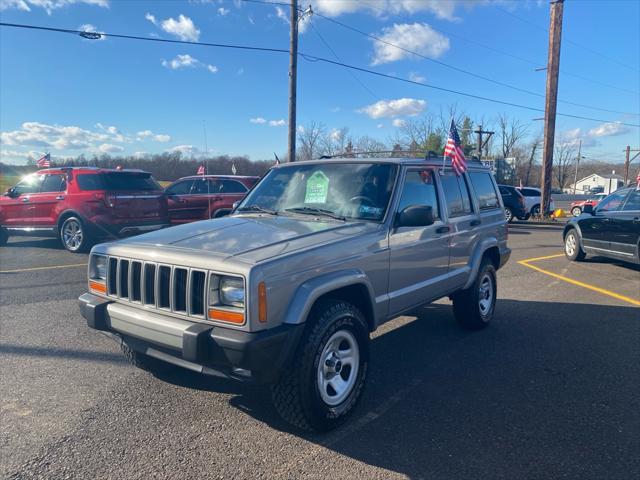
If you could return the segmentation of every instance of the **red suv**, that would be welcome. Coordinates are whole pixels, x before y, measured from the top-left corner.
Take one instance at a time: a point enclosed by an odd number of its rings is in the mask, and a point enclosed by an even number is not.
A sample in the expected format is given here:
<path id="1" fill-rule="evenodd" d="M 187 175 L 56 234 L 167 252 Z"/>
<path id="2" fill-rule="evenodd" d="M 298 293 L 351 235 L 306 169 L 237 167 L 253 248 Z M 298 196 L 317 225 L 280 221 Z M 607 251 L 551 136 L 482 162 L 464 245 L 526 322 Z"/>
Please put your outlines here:
<path id="1" fill-rule="evenodd" d="M 113 170 L 88 167 L 72 168 L 49 168 L 26 176 L 17 184 L 0 197 L 0 244 L 4 244 L 10 235 L 49 236 L 58 236 L 66 249 L 72 252 L 86 251 L 94 239 L 112 238 L 159 229 L 169 225 L 166 197 L 161 187 L 148 172 L 136 170 Z"/>
<path id="2" fill-rule="evenodd" d="M 224 216 L 231 212 L 234 203 L 240 201 L 260 178 L 248 176 L 226 176 L 200 175 L 178 179 L 164 190 L 168 196 L 169 214 L 172 224 L 178 224 Z"/>

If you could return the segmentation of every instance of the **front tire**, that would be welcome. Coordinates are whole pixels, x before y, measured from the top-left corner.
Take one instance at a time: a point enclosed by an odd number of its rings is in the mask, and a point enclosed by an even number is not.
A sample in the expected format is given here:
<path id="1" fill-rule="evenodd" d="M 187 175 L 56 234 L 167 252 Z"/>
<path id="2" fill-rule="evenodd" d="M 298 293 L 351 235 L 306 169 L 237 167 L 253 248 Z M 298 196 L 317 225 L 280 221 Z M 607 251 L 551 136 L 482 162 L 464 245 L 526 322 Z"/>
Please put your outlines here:
<path id="1" fill-rule="evenodd" d="M 276 409 L 285 421 L 303 430 L 328 431 L 342 424 L 354 410 L 362 395 L 368 369 L 369 351 L 368 327 L 362 313 L 353 304 L 335 299 L 322 301 L 314 307 L 292 363 L 288 370 L 282 373 L 277 383 L 272 386 L 272 398 Z"/>
<path id="2" fill-rule="evenodd" d="M 73 253 L 83 252 L 87 250 L 90 242 L 88 232 L 83 222 L 78 217 L 72 216 L 65 219 L 62 223 L 59 230 L 59 237 L 62 244 L 65 249 Z"/>
<path id="3" fill-rule="evenodd" d="M 565 237 L 564 246 L 564 250 L 566 258 L 571 261 L 581 261 L 585 259 L 586 253 L 582 249 L 580 245 L 580 241 L 579 236 L 576 230 L 572 228 L 568 232 Z"/>
<path id="4" fill-rule="evenodd" d="M 453 304 L 453 310 L 455 318 L 462 327 L 469 330 L 479 330 L 485 328 L 489 323 L 492 318 L 494 313 L 497 295 L 497 279 L 495 266 L 489 259 L 485 258 L 482 262 L 475 280 L 470 287 L 457 293 L 452 296 Z"/>

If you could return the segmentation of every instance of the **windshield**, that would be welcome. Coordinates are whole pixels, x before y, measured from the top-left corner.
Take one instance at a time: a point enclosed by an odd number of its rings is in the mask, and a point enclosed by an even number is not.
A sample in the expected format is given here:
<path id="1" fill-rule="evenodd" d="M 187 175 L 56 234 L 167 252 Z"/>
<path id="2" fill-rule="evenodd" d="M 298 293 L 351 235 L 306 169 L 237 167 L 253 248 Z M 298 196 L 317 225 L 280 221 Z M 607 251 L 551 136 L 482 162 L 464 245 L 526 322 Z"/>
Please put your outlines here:
<path id="1" fill-rule="evenodd" d="M 329 217 L 376 221 L 382 221 L 388 206 L 397 172 L 397 166 L 389 164 L 355 163 L 317 164 L 305 164 L 301 163 L 271 170 L 254 190 L 250 192 L 239 207 L 237 211 L 266 211 L 279 214 L 297 214 L 324 215 Z"/>

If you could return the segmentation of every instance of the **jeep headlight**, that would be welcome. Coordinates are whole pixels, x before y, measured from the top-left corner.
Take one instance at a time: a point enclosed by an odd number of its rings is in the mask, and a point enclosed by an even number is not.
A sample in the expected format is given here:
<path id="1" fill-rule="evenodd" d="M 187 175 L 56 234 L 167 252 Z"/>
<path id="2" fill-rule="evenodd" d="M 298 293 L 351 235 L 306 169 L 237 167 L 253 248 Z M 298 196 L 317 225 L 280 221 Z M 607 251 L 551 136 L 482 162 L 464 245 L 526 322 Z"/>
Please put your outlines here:
<path id="1" fill-rule="evenodd" d="M 93 255 L 91 258 L 91 262 L 90 279 L 104 282 L 106 281 L 107 271 L 107 257 L 100 255 Z"/>
<path id="2" fill-rule="evenodd" d="M 232 307 L 244 308 L 245 300 L 245 290 L 243 278 L 231 277 L 221 277 L 219 285 L 219 297 L 221 305 L 234 306 Z"/>

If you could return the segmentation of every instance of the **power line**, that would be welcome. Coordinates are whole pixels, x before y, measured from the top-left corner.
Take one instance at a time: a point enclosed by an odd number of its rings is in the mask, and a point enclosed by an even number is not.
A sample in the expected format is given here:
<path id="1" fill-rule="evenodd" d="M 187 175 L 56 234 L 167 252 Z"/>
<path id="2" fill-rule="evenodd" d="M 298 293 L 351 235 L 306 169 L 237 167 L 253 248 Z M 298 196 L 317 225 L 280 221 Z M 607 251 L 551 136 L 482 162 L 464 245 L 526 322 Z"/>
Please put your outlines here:
<path id="1" fill-rule="evenodd" d="M 299 52 L 299 56 L 309 61 L 325 63 L 377 76 L 420 86 L 436 90 L 476 99 L 493 103 L 544 113 L 544 109 L 523 105 L 451 89 L 387 74 L 314 55 L 306 54 Z M 100 34 L 108 37 L 165 43 L 182 44 L 222 48 L 238 49 L 242 50 L 281 53 L 289 54 L 289 50 L 283 49 L 242 45 L 174 40 L 101 32 Z M 59 33 L 69 33 L 79 35 L 87 32 L 83 31 L 31 25 L 0 22 L 0 26 L 33 30 L 47 31 Z M 556 114 L 560 116 L 603 123 L 615 123 L 626 126 L 635 127 L 640 127 L 640 124 L 634 124 L 561 113 Z"/>
<path id="2" fill-rule="evenodd" d="M 606 59 L 617 64 L 625 67 L 635 71 L 640 71 L 640 69 L 611 57 L 600 52 L 594 50 L 589 47 L 584 46 L 570 39 L 564 38 L 563 41 L 573 45 L 591 53 Z M 548 32 L 548 29 L 542 26 L 538 25 L 511 12 L 502 7 L 496 5 L 495 7 L 504 13 L 518 20 L 535 28 L 543 31 Z"/>

